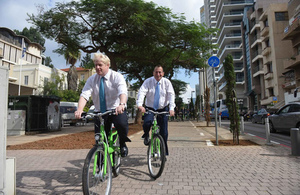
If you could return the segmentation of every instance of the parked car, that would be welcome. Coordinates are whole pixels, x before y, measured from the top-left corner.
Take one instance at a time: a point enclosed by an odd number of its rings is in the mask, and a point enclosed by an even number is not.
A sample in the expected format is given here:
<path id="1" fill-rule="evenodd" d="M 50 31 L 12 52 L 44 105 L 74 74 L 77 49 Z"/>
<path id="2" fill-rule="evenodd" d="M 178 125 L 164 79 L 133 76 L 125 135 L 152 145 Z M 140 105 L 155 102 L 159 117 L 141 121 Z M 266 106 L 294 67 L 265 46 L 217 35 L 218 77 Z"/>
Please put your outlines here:
<path id="1" fill-rule="evenodd" d="M 75 126 L 77 122 L 78 122 L 82 121 L 80 119 L 76 119 L 75 116 L 74 112 L 77 110 L 78 104 L 77 102 L 60 102 L 60 106 L 61 120 L 61 127 L 62 127 L 66 124 L 70 124 L 71 126 Z"/>
<path id="2" fill-rule="evenodd" d="M 284 106 L 272 115 L 269 118 L 269 122 L 270 132 L 272 132 L 274 133 L 278 131 L 287 131 L 289 132 L 291 128 L 300 128 L 300 103 L 298 102 L 292 102 L 294 103 L 290 103 Z"/>
<path id="3" fill-rule="evenodd" d="M 252 123 L 260 123 L 265 124 L 265 118 L 266 118 L 271 115 L 265 108 L 263 108 L 259 110 L 258 109 L 257 113 L 254 113 L 251 118 Z"/>

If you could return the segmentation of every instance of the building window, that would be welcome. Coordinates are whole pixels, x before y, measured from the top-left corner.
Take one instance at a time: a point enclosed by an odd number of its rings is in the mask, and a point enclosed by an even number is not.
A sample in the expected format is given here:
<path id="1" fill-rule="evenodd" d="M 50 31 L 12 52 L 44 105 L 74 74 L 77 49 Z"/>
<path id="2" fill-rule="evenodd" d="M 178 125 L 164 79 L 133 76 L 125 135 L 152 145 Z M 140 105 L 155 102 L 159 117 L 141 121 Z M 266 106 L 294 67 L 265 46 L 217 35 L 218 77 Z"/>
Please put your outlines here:
<path id="1" fill-rule="evenodd" d="M 288 21 L 288 12 L 275 12 L 275 20 L 278 21 Z"/>
<path id="2" fill-rule="evenodd" d="M 268 64 L 267 65 L 267 73 L 273 73 L 272 63 Z"/>
<path id="3" fill-rule="evenodd" d="M 28 76 L 24 76 L 24 85 L 28 85 L 28 81 L 29 77 Z"/>
<path id="4" fill-rule="evenodd" d="M 297 55 L 300 55 L 300 43 L 297 47 Z"/>
<path id="5" fill-rule="evenodd" d="M 264 27 L 269 27 L 268 22 L 268 20 L 265 20 L 264 23 Z"/>
<path id="6" fill-rule="evenodd" d="M 274 89 L 273 88 L 269 88 L 268 90 L 269 94 L 269 97 L 274 96 Z"/>
<path id="7" fill-rule="evenodd" d="M 270 43 L 269 39 L 265 41 L 266 47 L 270 47 Z"/>
<path id="8" fill-rule="evenodd" d="M 44 85 L 46 85 L 47 84 L 49 79 L 46 77 L 44 77 Z"/>

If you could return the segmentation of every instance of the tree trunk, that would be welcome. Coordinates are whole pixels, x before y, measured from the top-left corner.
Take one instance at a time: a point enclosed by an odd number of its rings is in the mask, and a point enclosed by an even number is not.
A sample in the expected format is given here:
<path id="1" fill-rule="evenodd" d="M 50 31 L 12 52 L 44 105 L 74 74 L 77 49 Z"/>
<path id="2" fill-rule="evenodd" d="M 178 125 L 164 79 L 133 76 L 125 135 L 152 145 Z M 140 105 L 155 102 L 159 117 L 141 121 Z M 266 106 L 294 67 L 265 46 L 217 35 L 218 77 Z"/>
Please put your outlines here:
<path id="1" fill-rule="evenodd" d="M 69 70 L 67 75 L 68 85 L 68 90 L 71 90 L 76 91 L 77 89 L 77 83 L 78 77 L 76 68 L 73 64 L 73 66 L 71 66 Z"/>
<path id="2" fill-rule="evenodd" d="M 136 111 L 135 124 L 140 124 L 138 125 L 142 124 L 142 114 L 139 110 L 138 108 Z"/>

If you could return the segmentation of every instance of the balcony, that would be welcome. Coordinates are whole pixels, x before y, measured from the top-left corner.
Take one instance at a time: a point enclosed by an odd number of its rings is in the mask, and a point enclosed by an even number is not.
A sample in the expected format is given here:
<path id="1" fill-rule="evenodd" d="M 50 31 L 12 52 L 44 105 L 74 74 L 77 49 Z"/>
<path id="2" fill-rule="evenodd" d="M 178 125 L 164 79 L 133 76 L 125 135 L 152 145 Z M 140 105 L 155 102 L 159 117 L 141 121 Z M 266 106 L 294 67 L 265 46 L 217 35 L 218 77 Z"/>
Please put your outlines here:
<path id="1" fill-rule="evenodd" d="M 293 38 L 298 36 L 300 32 L 300 14 L 293 22 L 290 26 L 286 27 L 284 31 L 284 36 L 283 40 L 286 40 L 293 39 Z"/>
<path id="2" fill-rule="evenodd" d="M 271 72 L 267 73 L 264 75 L 265 80 L 269 80 L 273 78 L 273 73 Z"/>
<path id="3" fill-rule="evenodd" d="M 283 61 L 283 64 L 285 69 L 289 69 L 293 68 L 298 65 L 300 65 L 300 54 L 294 57 L 290 57 L 292 58 Z"/>
<path id="4" fill-rule="evenodd" d="M 271 52 L 271 47 L 265 47 L 262 52 L 262 55 L 265 56 L 269 55 Z"/>
<path id="5" fill-rule="evenodd" d="M 257 66 L 252 69 L 253 73 L 253 77 L 256 77 L 264 74 L 264 73 L 263 69 L 258 66 Z"/>
<path id="6" fill-rule="evenodd" d="M 290 81 L 292 82 L 287 82 L 281 86 L 285 89 L 294 89 L 296 86 L 296 81 Z"/>
<path id="7" fill-rule="evenodd" d="M 275 85 L 273 81 L 274 80 L 265 80 L 265 87 L 266 89 L 273 88 L 274 88 L 274 84 Z"/>
<path id="8" fill-rule="evenodd" d="M 259 37 L 257 40 L 256 38 L 254 42 L 251 46 L 251 48 L 254 48 L 257 44 L 261 44 L 262 41 Z"/>
<path id="9" fill-rule="evenodd" d="M 263 28 L 261 32 L 261 36 L 264 37 L 268 36 L 269 34 L 269 26 L 267 26 Z"/>
<path id="10" fill-rule="evenodd" d="M 254 11 L 250 16 L 250 20 L 252 20 L 256 18 L 255 13 Z"/>
<path id="11" fill-rule="evenodd" d="M 266 55 L 268 56 L 264 56 L 263 60 L 263 64 L 266 65 L 267 65 L 273 62 L 272 61 L 271 55 Z"/>
<path id="12" fill-rule="evenodd" d="M 255 24 L 252 28 L 250 32 L 251 35 L 255 30 L 256 29 L 260 29 L 260 24 Z"/>
<path id="13" fill-rule="evenodd" d="M 273 95 L 272 97 L 268 97 L 264 99 L 261 100 L 261 105 L 268 105 L 272 103 L 273 103 Z"/>
<path id="14" fill-rule="evenodd" d="M 263 56 L 259 54 L 257 55 L 256 55 L 252 61 L 252 63 L 255 63 L 257 60 L 262 59 L 263 59 Z"/>

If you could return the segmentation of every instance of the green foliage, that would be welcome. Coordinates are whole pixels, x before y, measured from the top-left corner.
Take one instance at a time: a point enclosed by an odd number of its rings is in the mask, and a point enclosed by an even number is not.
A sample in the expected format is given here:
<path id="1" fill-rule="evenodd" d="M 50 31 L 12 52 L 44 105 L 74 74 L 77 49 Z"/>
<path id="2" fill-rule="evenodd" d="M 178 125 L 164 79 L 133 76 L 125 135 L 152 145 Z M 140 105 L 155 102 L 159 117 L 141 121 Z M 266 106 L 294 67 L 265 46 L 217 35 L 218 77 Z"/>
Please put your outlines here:
<path id="1" fill-rule="evenodd" d="M 134 107 L 136 104 L 136 102 L 134 98 L 128 97 L 127 106 L 128 109 L 134 109 Z"/>
<path id="2" fill-rule="evenodd" d="M 32 27 L 31 26 L 29 30 L 26 26 L 22 31 L 14 30 L 15 33 L 19 35 L 22 35 L 26 37 L 32 42 L 33 42 L 40 44 L 43 48 L 45 44 L 45 40 L 42 35 L 39 31 L 38 29 Z"/>
<path id="3" fill-rule="evenodd" d="M 51 57 L 46 57 L 45 62 L 45 66 L 47 66 L 51 68 L 54 68 L 54 65 L 51 63 L 52 61 Z"/>
<path id="4" fill-rule="evenodd" d="M 44 84 L 44 86 L 42 90 L 42 95 L 47 96 L 55 95 L 60 97 L 60 91 L 62 90 L 63 86 L 63 82 L 65 78 L 64 77 L 60 77 L 57 72 L 53 72 L 51 75 L 51 80 Z M 51 69 L 54 70 L 56 69 Z"/>
<path id="5" fill-rule="evenodd" d="M 66 3 L 57 3 L 55 7 L 47 11 L 42 11 L 35 15 L 29 15 L 29 21 L 39 28 L 40 32 L 47 38 L 57 41 L 60 45 L 87 53 L 97 52 L 99 51 L 105 53 L 111 60 L 111 68 L 123 72 L 129 80 L 137 80 L 140 84 L 147 78 L 151 76 L 155 65 L 160 64 L 164 67 L 165 76 L 170 79 L 173 77 L 175 72 L 182 68 L 192 71 L 196 69 L 204 66 L 206 61 L 210 54 L 208 53 L 213 46 L 208 39 L 210 35 L 217 31 L 214 29 L 209 29 L 199 23 L 194 22 L 186 22 L 184 16 L 180 16 L 173 14 L 169 8 L 158 6 L 152 2 L 145 2 L 142 0 L 83 0 L 79 1 L 73 1 Z"/>
<path id="6" fill-rule="evenodd" d="M 175 80 L 171 80 L 171 82 L 175 92 L 175 97 L 178 97 L 186 92 L 187 84 L 186 82 L 179 80 L 173 79 Z"/>
<path id="7" fill-rule="evenodd" d="M 91 55 L 90 53 L 86 53 L 86 54 L 81 60 L 80 67 L 87 69 L 92 69 L 94 68 L 94 64 L 92 58 L 91 60 Z"/>
<path id="8" fill-rule="evenodd" d="M 63 82 L 65 79 L 64 77 L 60 77 L 56 72 L 52 73 L 50 81 L 44 84 L 42 95 L 46 96 L 50 96 L 54 95 L 60 97 L 61 99 L 61 101 L 74 102 L 78 102 L 80 93 L 79 91 L 67 90 L 63 90 Z"/>
<path id="9" fill-rule="evenodd" d="M 226 85 L 226 104 L 228 109 L 230 120 L 230 130 L 233 134 L 233 142 L 237 144 L 239 144 L 239 132 L 240 124 L 238 111 L 238 107 L 236 95 L 235 91 L 236 81 L 236 76 L 234 70 L 233 62 L 233 58 L 231 55 L 227 55 L 225 59 L 224 66 L 225 71 L 224 76 L 226 80 L 227 84 Z"/>
<path id="10" fill-rule="evenodd" d="M 61 101 L 76 102 L 78 102 L 80 94 L 76 91 L 72 90 L 62 90 L 60 96 L 61 94 L 60 98 L 61 96 Z"/>
<path id="11" fill-rule="evenodd" d="M 81 52 L 76 48 L 72 48 L 71 46 L 66 46 L 62 45 L 61 47 L 53 51 L 61 55 L 63 55 L 66 60 L 66 64 L 70 64 L 71 65 L 67 75 L 68 86 L 68 90 L 73 90 L 74 92 L 77 88 L 77 81 L 78 79 L 77 70 L 75 66 L 75 62 L 76 64 L 77 60 L 80 60 L 81 56 Z"/>

